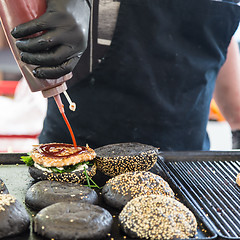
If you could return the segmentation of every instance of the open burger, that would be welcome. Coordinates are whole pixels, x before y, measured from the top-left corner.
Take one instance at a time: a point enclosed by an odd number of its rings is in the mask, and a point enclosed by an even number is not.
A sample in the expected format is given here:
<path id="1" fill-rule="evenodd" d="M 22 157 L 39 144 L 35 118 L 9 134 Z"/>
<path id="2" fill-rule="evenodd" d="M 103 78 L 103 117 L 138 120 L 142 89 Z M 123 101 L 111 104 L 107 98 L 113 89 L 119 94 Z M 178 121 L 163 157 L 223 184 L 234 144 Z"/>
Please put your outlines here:
<path id="1" fill-rule="evenodd" d="M 22 159 L 29 167 L 29 172 L 32 177 L 37 180 L 50 180 L 63 182 L 76 183 L 83 183 L 96 174 L 96 166 L 93 160 L 96 155 L 95 151 L 88 146 L 84 147 L 80 146 L 75 147 L 73 144 L 57 143 L 49 143 L 47 144 L 42 144 L 35 146 L 28 157 L 22 157 Z"/>

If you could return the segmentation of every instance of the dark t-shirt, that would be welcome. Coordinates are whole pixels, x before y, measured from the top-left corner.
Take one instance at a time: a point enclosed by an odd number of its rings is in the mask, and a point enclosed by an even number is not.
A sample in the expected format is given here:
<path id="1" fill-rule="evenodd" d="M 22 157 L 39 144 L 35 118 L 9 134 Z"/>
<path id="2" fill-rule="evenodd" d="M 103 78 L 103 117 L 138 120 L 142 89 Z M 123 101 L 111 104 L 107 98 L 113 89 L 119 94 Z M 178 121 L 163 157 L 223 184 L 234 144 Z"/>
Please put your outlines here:
<path id="1" fill-rule="evenodd" d="M 205 0 L 130 0 L 114 1 L 106 0 L 99 2 L 94 0 L 93 15 L 93 22 L 89 42 L 89 46 L 75 70 L 73 79 L 68 82 L 69 87 L 68 93 L 77 104 L 77 111 L 73 113 L 66 108 L 67 115 L 74 131 L 79 145 L 83 145 L 87 143 L 92 147 L 96 147 L 111 143 L 135 141 L 153 145 L 163 150 L 209 150 L 209 142 L 206 130 L 210 103 L 217 74 L 225 59 L 229 43 L 239 23 L 239 7 L 215 1 Z M 71 142 L 70 136 L 53 100 L 49 98 L 49 107 L 43 130 L 40 137 L 40 142 Z M 107 11 L 112 12 L 105 18 Z"/>
<path id="2" fill-rule="evenodd" d="M 90 31 L 89 36 L 88 47 L 81 59 L 79 63 L 74 72 L 76 73 L 74 77 L 69 84 L 70 86 L 79 81 L 79 78 L 82 79 L 89 75 L 93 70 L 97 67 L 104 57 L 111 44 L 117 20 L 120 4 L 120 0 L 96 0 L 91 4 L 93 4 L 92 13 L 92 22 L 90 25 Z"/>

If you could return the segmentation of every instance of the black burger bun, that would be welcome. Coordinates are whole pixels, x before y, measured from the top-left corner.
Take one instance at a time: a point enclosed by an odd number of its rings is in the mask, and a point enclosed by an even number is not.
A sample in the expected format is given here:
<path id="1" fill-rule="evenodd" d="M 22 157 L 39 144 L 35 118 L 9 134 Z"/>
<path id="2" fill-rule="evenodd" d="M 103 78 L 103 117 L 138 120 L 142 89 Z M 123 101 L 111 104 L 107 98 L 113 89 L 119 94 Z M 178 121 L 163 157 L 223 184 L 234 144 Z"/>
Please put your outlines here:
<path id="1" fill-rule="evenodd" d="M 43 209 L 34 217 L 33 222 L 33 230 L 40 235 L 47 238 L 52 239 L 64 240 L 69 239 L 83 240 L 94 239 L 98 240 L 107 237 L 107 235 L 111 230 L 113 219 L 110 213 L 105 209 L 99 206 L 93 204 L 72 202 L 70 203 L 65 202 L 61 202 L 49 206 Z"/>
<path id="2" fill-rule="evenodd" d="M 122 143 L 112 144 L 101 147 L 94 149 L 96 153 L 96 159 L 97 169 L 99 170 L 108 176 L 112 177 L 126 172 L 139 171 L 146 171 L 152 168 L 155 164 L 157 160 L 158 154 L 158 148 L 153 146 L 139 143 L 131 142 L 128 143 Z"/>
<path id="3" fill-rule="evenodd" d="M 144 195 L 133 199 L 127 203 L 119 215 L 119 219 L 121 227 L 126 234 L 132 238 L 151 239 L 159 240 L 166 239 L 188 239 L 194 237 L 197 233 L 197 221 L 193 213 L 184 205 L 180 202 L 172 198 L 166 196 L 160 195 Z"/>
<path id="4" fill-rule="evenodd" d="M 93 165 L 88 167 L 86 170 L 86 172 L 83 170 L 72 172 L 66 172 L 62 173 L 50 172 L 44 171 L 40 169 L 33 166 L 30 166 L 29 168 L 29 172 L 32 178 L 39 181 L 40 180 L 47 180 L 63 182 L 74 183 L 83 183 L 87 181 L 86 173 L 90 177 L 94 176 L 96 173 L 96 165 L 94 162 Z"/>
<path id="5" fill-rule="evenodd" d="M 76 183 L 70 183 L 62 182 L 64 183 L 54 181 L 50 181 L 44 180 L 46 181 L 40 181 L 31 186 L 27 191 L 25 197 L 25 202 L 30 208 L 38 210 L 42 209 L 48 206 L 58 202 L 85 202 L 95 204 L 98 202 L 98 196 L 96 192 L 92 189 L 86 186 L 80 185 Z"/>
<path id="6" fill-rule="evenodd" d="M 139 171 L 135 172 L 130 172 L 119 175 L 114 177 L 107 181 L 102 190 L 102 195 L 105 202 L 112 207 L 116 208 L 121 209 L 132 199 L 139 196 L 146 195 L 155 194 L 167 196 L 174 198 L 174 193 L 167 182 L 161 177 L 153 173 L 146 171 Z"/>
<path id="7" fill-rule="evenodd" d="M 30 221 L 29 215 L 24 207 L 16 198 L 9 194 L 0 194 L 0 239 L 5 239 L 8 237 L 17 235 L 22 233 L 28 230 L 29 229 Z"/>

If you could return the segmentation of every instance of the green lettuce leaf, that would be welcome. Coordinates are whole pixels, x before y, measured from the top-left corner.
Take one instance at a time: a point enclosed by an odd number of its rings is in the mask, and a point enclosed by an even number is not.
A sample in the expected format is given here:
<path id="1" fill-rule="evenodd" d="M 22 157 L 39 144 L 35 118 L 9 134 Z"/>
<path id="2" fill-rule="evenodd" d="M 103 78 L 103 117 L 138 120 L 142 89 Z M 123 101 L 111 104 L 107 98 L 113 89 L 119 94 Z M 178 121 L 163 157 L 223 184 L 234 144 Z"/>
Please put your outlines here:
<path id="1" fill-rule="evenodd" d="M 92 166 L 93 164 L 88 161 L 87 162 L 83 162 L 73 165 L 66 166 L 62 167 L 65 169 L 59 169 L 56 167 L 45 167 L 39 164 L 40 166 L 50 170 L 52 170 L 52 172 L 57 173 L 71 172 L 78 168 L 80 165 L 87 164 L 88 166 Z M 34 166 L 34 162 L 31 156 L 29 155 L 27 156 L 21 156 L 21 159 L 20 160 L 24 162 L 27 166 Z"/>
<path id="2" fill-rule="evenodd" d="M 89 166 L 93 165 L 93 164 L 87 161 L 88 162 L 83 162 L 73 165 L 66 166 L 62 167 L 65 169 L 60 169 L 56 167 L 47 167 L 47 169 L 51 170 L 56 173 L 62 173 L 66 172 L 68 173 L 73 171 L 79 167 L 81 165 L 85 164 Z"/>
<path id="3" fill-rule="evenodd" d="M 24 162 L 27 166 L 33 166 L 34 164 L 34 162 L 31 156 L 21 156 L 21 159 L 20 160 Z"/>

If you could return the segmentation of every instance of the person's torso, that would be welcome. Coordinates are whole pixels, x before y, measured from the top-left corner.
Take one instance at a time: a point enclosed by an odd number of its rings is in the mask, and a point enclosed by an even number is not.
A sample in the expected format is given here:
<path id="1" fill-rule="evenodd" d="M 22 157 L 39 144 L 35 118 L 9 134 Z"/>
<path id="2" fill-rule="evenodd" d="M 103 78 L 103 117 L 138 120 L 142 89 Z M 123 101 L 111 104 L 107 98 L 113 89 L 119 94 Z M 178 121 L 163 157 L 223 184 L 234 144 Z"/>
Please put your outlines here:
<path id="1" fill-rule="evenodd" d="M 206 126 L 209 106 L 217 73 L 224 61 L 230 40 L 238 24 L 237 7 L 226 4 L 204 0 L 123 0 L 121 1 L 102 0 L 94 2 L 92 26 L 88 49 L 74 72 L 74 78 L 68 92 L 78 105 L 77 113 L 68 113 L 74 129 L 77 129 L 77 136 L 80 141 L 96 146 L 117 142 L 136 141 L 154 145 L 164 150 L 195 150 L 208 149 Z"/>

